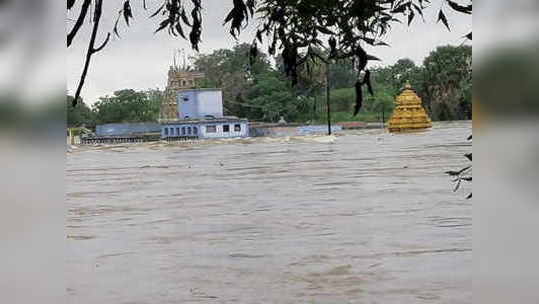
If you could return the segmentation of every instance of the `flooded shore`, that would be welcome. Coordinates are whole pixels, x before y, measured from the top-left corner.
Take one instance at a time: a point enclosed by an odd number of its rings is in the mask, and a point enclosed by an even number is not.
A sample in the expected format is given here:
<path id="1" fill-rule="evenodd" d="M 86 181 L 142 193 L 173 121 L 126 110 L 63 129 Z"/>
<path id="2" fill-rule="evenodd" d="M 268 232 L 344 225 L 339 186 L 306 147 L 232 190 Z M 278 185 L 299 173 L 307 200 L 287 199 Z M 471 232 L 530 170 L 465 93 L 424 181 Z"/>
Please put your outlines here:
<path id="1" fill-rule="evenodd" d="M 402 134 L 390 134 L 383 130 L 350 130 L 331 136 L 316 136 L 205 141 L 188 143 L 154 143 L 68 148 L 66 171 L 67 195 L 67 275 L 69 303 L 471 303 L 472 225 L 472 202 L 464 199 L 472 188 L 466 184 L 458 193 L 453 193 L 453 184 L 443 172 L 460 168 L 468 164 L 462 155 L 471 151 L 471 144 L 465 140 L 471 134 L 472 122 L 436 123 L 430 131 Z"/>

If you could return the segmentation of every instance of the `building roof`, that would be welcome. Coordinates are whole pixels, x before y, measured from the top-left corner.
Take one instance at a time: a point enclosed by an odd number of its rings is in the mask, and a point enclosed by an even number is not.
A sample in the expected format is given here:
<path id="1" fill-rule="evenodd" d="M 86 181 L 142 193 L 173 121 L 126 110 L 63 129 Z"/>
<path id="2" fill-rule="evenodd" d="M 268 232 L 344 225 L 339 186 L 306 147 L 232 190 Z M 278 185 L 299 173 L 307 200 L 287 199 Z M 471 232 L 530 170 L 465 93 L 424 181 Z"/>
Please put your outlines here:
<path id="1" fill-rule="evenodd" d="M 214 118 L 193 119 L 189 119 L 170 121 L 162 123 L 162 125 L 168 125 L 189 124 L 199 124 L 203 123 L 207 124 L 218 123 L 227 123 L 244 122 L 248 122 L 248 120 L 246 119 L 241 119 L 237 117 L 233 116 L 224 116 L 226 117 Z"/>
<path id="2" fill-rule="evenodd" d="M 222 91 L 222 89 L 220 88 L 197 88 L 193 89 L 184 89 L 178 90 L 181 92 L 198 91 Z"/>

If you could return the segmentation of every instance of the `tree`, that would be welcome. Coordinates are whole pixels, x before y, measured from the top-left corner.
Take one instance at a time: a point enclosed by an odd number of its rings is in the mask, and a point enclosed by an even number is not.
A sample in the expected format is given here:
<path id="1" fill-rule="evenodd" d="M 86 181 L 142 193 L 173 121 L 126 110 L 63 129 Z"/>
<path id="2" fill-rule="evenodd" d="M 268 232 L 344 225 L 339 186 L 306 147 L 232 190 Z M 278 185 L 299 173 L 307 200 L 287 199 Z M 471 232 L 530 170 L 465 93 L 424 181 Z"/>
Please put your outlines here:
<path id="1" fill-rule="evenodd" d="M 424 104 L 431 114 L 433 119 L 440 120 L 471 119 L 471 70 L 472 50 L 472 46 L 441 46 L 431 53 L 424 61 L 424 77 L 423 90 Z M 468 90 L 468 92 L 462 92 Z"/>
<path id="2" fill-rule="evenodd" d="M 138 92 L 129 88 L 124 90 L 116 91 L 112 97 L 101 97 L 99 101 L 93 107 L 96 117 L 96 124 L 127 122 L 138 122 L 157 121 L 159 116 L 160 106 L 160 101 L 162 98 L 162 92 L 155 90 L 151 90 L 146 92 L 142 91 Z"/>
<path id="3" fill-rule="evenodd" d="M 192 58 L 194 67 L 198 70 L 203 71 L 206 75 L 203 86 L 208 87 L 223 88 L 223 104 L 226 114 L 230 115 L 243 116 L 241 103 L 237 99 L 253 85 L 257 82 L 260 75 L 264 75 L 272 71 L 268 56 L 262 53 L 250 62 L 249 59 L 250 44 L 237 44 L 232 50 L 224 49 L 217 50 L 210 54 L 199 54 Z"/>
<path id="4" fill-rule="evenodd" d="M 241 98 L 242 103 L 248 114 L 247 118 L 273 122 L 277 122 L 282 115 L 286 121 L 296 121 L 302 119 L 306 112 L 307 114 L 311 105 L 311 100 L 304 96 L 300 95 L 291 87 L 289 82 L 280 74 L 276 72 L 271 72 L 260 76 L 257 81 Z"/>
<path id="5" fill-rule="evenodd" d="M 393 65 L 385 67 L 373 69 L 373 83 L 380 83 L 392 90 L 393 94 L 396 95 L 400 93 L 404 88 L 406 83 L 409 81 L 413 88 L 419 91 L 423 86 L 423 71 L 422 67 L 418 67 L 411 59 L 406 58 L 400 59 Z"/>
<path id="6" fill-rule="evenodd" d="M 353 60 L 346 58 L 341 60 L 337 60 L 331 65 L 330 87 L 336 89 L 349 88 L 353 87 L 358 78 L 358 72 L 355 67 Z"/>
<path id="7" fill-rule="evenodd" d="M 72 105 L 74 98 L 73 96 L 67 95 L 66 101 L 67 107 L 67 127 L 79 127 L 83 126 L 88 127 L 95 127 L 95 122 L 93 113 L 89 107 L 82 101 L 78 103 L 73 107 Z"/>
<path id="8" fill-rule="evenodd" d="M 330 55 L 323 60 L 350 58 L 357 66 L 358 71 L 366 70 L 368 61 L 378 59 L 374 56 L 367 54 L 363 46 L 367 44 L 372 46 L 385 45 L 380 39 L 388 32 L 394 22 L 399 22 L 398 17 L 405 17 L 409 26 L 418 15 L 422 16 L 430 1 L 422 0 L 383 0 L 361 1 L 351 0 L 329 1 L 281 0 L 233 0 L 234 6 L 225 19 L 225 24 L 230 24 L 230 34 L 235 37 L 240 34 L 241 30 L 256 14 L 259 18 L 258 29 L 249 53 L 253 58 L 258 54 L 257 41 L 262 43 L 265 36 L 268 43 L 268 53 L 273 56 L 279 53 L 283 60 L 286 74 L 291 78 L 293 86 L 297 83 L 299 67 L 321 56 L 316 52 L 317 48 L 328 50 Z M 198 51 L 202 29 L 202 0 L 164 0 L 151 17 L 162 16 L 156 32 L 167 29 L 169 34 L 182 37 L 190 41 L 194 50 Z M 93 23 L 84 66 L 76 93 L 74 102 L 78 101 L 88 70 L 91 58 L 106 46 L 111 35 L 110 31 L 102 43 L 96 46 L 100 22 L 103 13 L 102 8 L 103 0 L 67 0 L 67 12 L 79 10 L 75 14 L 76 22 L 67 35 L 68 48 L 83 25 L 93 2 Z M 131 0 L 122 0 L 122 5 L 112 32 L 119 37 L 119 22 L 122 16 L 128 26 L 133 17 Z M 440 0 L 440 4 L 445 3 L 453 10 L 466 14 L 472 14 L 472 1 L 468 0 L 469 5 L 461 5 L 451 0 Z M 448 28 L 451 28 L 441 5 L 437 18 Z M 357 88 L 357 107 L 361 106 L 361 89 Z M 369 79 L 357 83 L 356 87 L 363 85 L 369 86 Z M 473 35 L 469 33 L 466 37 L 471 40 Z M 145 0 L 142 6 L 147 9 Z M 188 35 L 186 28 L 191 28 Z"/>

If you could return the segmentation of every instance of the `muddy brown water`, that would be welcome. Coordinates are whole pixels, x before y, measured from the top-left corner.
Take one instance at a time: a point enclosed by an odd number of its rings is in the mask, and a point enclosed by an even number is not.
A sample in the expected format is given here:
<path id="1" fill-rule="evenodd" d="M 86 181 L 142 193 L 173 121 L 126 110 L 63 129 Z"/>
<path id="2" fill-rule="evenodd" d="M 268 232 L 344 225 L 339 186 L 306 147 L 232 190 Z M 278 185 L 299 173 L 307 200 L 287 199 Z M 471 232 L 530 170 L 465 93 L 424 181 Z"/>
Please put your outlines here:
<path id="1" fill-rule="evenodd" d="M 380 130 L 347 131 L 334 137 L 314 136 L 291 138 L 264 138 L 177 144 L 160 143 L 70 148 L 67 154 L 67 291 L 69 303 L 399 303 L 471 303 L 472 221 L 472 203 L 464 199 L 471 187 L 467 185 L 457 193 L 452 192 L 453 186 L 444 172 L 468 164 L 462 155 L 472 149 L 466 138 L 471 132 L 471 122 L 435 123 L 432 131 L 393 135 Z"/>

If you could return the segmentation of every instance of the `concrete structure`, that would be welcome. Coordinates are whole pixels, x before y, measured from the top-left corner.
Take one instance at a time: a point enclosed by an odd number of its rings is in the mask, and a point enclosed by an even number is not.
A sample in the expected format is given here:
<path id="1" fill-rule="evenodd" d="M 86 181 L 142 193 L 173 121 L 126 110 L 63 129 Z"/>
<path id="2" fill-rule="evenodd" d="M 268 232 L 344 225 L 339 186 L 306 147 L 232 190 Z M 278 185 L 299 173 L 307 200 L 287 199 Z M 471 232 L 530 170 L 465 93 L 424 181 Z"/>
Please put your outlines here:
<path id="1" fill-rule="evenodd" d="M 163 139 L 182 138 L 198 138 L 203 139 L 222 138 L 249 137 L 249 127 L 247 119 L 239 119 L 235 117 L 222 117 L 213 119 L 178 120 L 174 122 L 169 122 L 161 124 L 161 136 Z"/>
<path id="2" fill-rule="evenodd" d="M 96 135 L 100 137 L 113 136 L 122 136 L 137 135 L 153 133 L 160 133 L 160 124 L 147 122 L 145 123 L 115 123 L 99 125 L 96 126 Z"/>
<path id="3" fill-rule="evenodd" d="M 202 139 L 221 138 L 249 137 L 249 125 L 247 120 L 231 116 L 223 116 L 222 92 L 221 89 L 192 89 L 188 90 L 183 90 L 178 93 L 178 117 L 174 120 L 161 121 L 161 138 L 168 140 L 198 138 Z"/>
<path id="4" fill-rule="evenodd" d="M 218 118 L 223 117 L 222 93 L 221 89 L 198 89 L 196 90 L 183 90 L 179 93 L 178 100 L 178 105 L 179 119 L 195 119 Z"/>
<path id="5" fill-rule="evenodd" d="M 397 132 L 417 130 L 431 128 L 432 125 L 431 120 L 422 106 L 422 100 L 412 89 L 408 82 L 404 91 L 397 98 L 397 106 L 391 118 L 388 123 L 389 132 Z"/>

